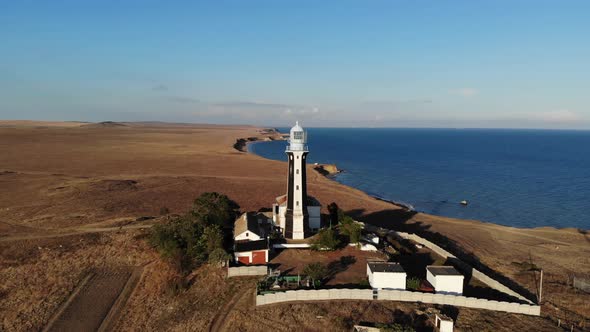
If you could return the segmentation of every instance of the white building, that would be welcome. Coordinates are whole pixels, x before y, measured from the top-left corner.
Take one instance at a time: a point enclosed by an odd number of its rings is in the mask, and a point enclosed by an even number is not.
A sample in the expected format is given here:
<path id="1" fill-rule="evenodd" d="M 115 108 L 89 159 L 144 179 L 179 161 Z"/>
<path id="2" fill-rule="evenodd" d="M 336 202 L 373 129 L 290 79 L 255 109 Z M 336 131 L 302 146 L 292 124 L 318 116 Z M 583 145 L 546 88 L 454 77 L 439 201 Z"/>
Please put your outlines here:
<path id="1" fill-rule="evenodd" d="M 266 264 L 269 259 L 269 243 L 267 238 L 270 233 L 272 225 L 270 217 L 261 212 L 245 212 L 234 223 L 234 258 L 236 263 L 249 264 Z"/>
<path id="2" fill-rule="evenodd" d="M 234 223 L 234 241 L 238 242 L 249 241 L 255 241 L 265 239 L 270 231 L 270 225 L 267 217 L 261 213 L 250 213 L 246 212 L 241 215 Z"/>
<path id="3" fill-rule="evenodd" d="M 452 319 L 444 315 L 440 314 L 436 314 L 435 317 L 435 326 L 437 331 L 442 332 L 453 332 L 454 328 L 454 323 Z"/>
<path id="4" fill-rule="evenodd" d="M 275 224 L 280 227 L 285 238 L 292 239 L 303 239 L 308 236 L 311 232 L 319 229 L 321 224 L 320 211 L 321 207 L 318 201 L 307 195 L 306 170 L 306 158 L 308 153 L 307 144 L 307 135 L 303 128 L 297 122 L 295 126 L 291 128 L 290 133 L 289 145 L 286 150 L 288 157 L 288 186 L 286 195 L 277 197 L 276 201 L 273 205 L 273 220 Z"/>
<path id="5" fill-rule="evenodd" d="M 397 263 L 387 262 L 367 262 L 367 274 L 370 284 L 373 289 L 391 289 L 406 290 L 406 273 L 401 265 Z"/>
<path id="6" fill-rule="evenodd" d="M 427 274 L 427 280 L 434 288 L 436 293 L 446 294 L 461 295 L 463 291 L 464 276 L 460 273 L 452 266 L 426 266 Z"/>
<path id="7" fill-rule="evenodd" d="M 263 265 L 268 263 L 269 259 L 269 245 L 267 239 L 262 239 L 262 240 L 239 242 L 234 243 L 234 254 L 235 262 L 244 264 L 248 265 L 253 264 Z"/>

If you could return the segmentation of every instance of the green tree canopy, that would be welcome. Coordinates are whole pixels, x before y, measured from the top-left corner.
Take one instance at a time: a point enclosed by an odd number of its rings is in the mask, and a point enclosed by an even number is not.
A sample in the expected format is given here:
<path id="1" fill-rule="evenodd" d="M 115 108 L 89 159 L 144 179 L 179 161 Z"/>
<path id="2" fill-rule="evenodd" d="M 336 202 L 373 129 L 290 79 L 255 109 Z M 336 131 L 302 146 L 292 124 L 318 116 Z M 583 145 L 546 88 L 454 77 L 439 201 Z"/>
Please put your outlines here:
<path id="1" fill-rule="evenodd" d="M 205 225 L 217 225 L 223 228 L 231 228 L 236 217 L 239 206 L 225 195 L 214 192 L 205 192 L 194 201 L 191 213 L 197 220 Z"/>
<path id="2" fill-rule="evenodd" d="M 237 205 L 226 196 L 218 193 L 205 193 L 196 199 L 192 210 L 185 215 L 171 219 L 166 223 L 154 226 L 149 237 L 150 244 L 156 248 L 163 258 L 167 259 L 177 267 L 180 272 L 185 273 L 208 260 L 219 261 L 225 252 L 223 248 L 224 232 L 224 227 L 232 224 L 236 214 Z"/>
<path id="3" fill-rule="evenodd" d="M 314 240 L 312 244 L 312 249 L 318 250 L 319 249 L 323 249 L 334 250 L 340 245 L 340 241 L 337 236 L 336 232 L 331 228 L 324 228 L 319 231 Z"/>
<path id="4" fill-rule="evenodd" d="M 348 237 L 350 243 L 356 243 L 360 242 L 362 233 L 362 226 L 351 218 L 347 216 L 344 221 L 340 226 L 340 233 Z"/>
<path id="5" fill-rule="evenodd" d="M 311 278 L 315 288 L 315 281 L 320 281 L 324 279 L 328 274 L 328 270 L 326 266 L 318 262 L 307 264 L 302 272 L 310 278 Z"/>

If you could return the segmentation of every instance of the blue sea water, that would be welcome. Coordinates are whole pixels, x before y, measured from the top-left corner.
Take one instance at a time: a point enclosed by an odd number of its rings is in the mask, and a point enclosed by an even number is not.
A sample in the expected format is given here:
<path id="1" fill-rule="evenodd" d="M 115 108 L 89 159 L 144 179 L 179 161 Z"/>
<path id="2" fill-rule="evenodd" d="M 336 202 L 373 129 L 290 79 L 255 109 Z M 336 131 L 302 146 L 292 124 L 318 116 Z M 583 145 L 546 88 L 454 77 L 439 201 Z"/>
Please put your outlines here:
<path id="1" fill-rule="evenodd" d="M 411 205 L 417 211 L 458 218 L 479 220 L 517 227 L 531 227 L 548 226 L 590 229 L 590 131 L 470 129 L 378 129 L 308 128 L 309 162 L 333 163 L 345 171 L 335 177 L 336 181 L 382 198 Z M 266 158 L 286 161 L 285 148 L 287 141 L 258 142 L 249 146 L 250 151 Z M 466 207 L 459 203 L 463 200 L 470 202 Z M 278 128 L 282 132 L 288 132 L 288 128 Z"/>

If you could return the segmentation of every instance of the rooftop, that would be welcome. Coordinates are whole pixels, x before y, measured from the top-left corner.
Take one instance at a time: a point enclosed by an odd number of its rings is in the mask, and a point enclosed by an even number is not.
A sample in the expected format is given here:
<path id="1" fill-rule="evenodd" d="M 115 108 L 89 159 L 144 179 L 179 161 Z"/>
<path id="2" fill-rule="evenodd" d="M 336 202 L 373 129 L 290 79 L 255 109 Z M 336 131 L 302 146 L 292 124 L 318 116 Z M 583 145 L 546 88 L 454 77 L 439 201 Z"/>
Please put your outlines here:
<path id="1" fill-rule="evenodd" d="M 426 266 L 427 270 L 431 272 L 434 275 L 451 275 L 462 276 L 462 274 L 456 270 L 453 266 Z"/>
<path id="2" fill-rule="evenodd" d="M 258 223 L 256 219 L 249 216 L 247 212 L 245 213 L 244 213 L 235 221 L 234 226 L 234 234 L 237 235 L 242 233 L 246 231 L 250 231 L 256 234 L 260 233 L 259 232 L 259 228 Z"/>
<path id="3" fill-rule="evenodd" d="M 268 223 L 269 216 L 265 213 L 261 212 L 257 213 L 250 212 L 246 212 L 241 215 L 234 223 L 234 237 L 246 231 L 249 231 L 260 236 L 264 236 L 266 234 L 262 228 Z M 261 220 L 262 224 L 257 221 Z"/>
<path id="4" fill-rule="evenodd" d="M 404 269 L 403 268 L 399 263 L 387 262 L 368 262 L 367 264 L 372 272 L 380 272 L 401 273 L 405 273 Z"/>

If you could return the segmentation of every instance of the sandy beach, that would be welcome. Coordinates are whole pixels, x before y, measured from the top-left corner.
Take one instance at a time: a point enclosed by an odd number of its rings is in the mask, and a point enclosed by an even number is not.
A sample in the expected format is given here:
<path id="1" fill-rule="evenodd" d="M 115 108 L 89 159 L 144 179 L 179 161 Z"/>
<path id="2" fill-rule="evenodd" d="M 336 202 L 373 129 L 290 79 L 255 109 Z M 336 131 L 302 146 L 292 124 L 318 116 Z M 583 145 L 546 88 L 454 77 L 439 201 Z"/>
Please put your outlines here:
<path id="1" fill-rule="evenodd" d="M 38 253 L 36 248 L 51 240 L 33 240 L 34 235 L 70 232 L 86 227 L 129 224 L 143 216 L 158 216 L 163 207 L 176 214 L 186 211 L 195 197 L 204 192 L 215 191 L 226 194 L 238 203 L 242 212 L 269 207 L 276 196 L 283 194 L 286 188 L 286 163 L 270 160 L 233 148 L 238 139 L 253 137 L 265 139 L 262 128 L 246 126 L 194 125 L 174 125 L 151 123 L 89 125 L 84 123 L 32 122 L 0 121 L 0 278 L 5 281 L 0 288 L 1 297 L 9 306 L 0 306 L 0 318 L 19 321 L 18 309 L 33 303 L 41 303 L 32 327 L 41 327 L 66 291 L 53 290 L 56 284 L 72 287 L 86 265 L 76 264 L 73 270 L 49 283 L 48 279 L 38 276 L 50 264 L 55 274 L 67 266 L 41 260 L 39 254 L 51 259 L 69 254 Z M 573 275 L 590 276 L 590 233 L 581 230 L 548 228 L 519 229 L 471 220 L 463 220 L 409 212 L 403 208 L 338 183 L 312 170 L 313 165 L 308 165 L 308 192 L 325 206 L 333 201 L 360 220 L 386 228 L 417 231 L 448 242 L 486 267 L 504 275 L 528 290 L 532 295 L 536 294 L 534 273 L 522 271 L 522 266 L 531 262 L 545 270 L 543 311 L 583 319 L 590 318 L 590 295 L 572 290 L 568 285 Z M 145 264 L 154 260 L 153 254 L 143 252 L 145 245 L 135 244 L 121 233 L 108 240 L 123 243 L 128 250 L 112 250 L 112 257 L 102 257 L 88 247 L 79 249 L 86 251 L 88 263 L 95 258 L 102 264 Z M 33 284 L 25 297 L 18 280 L 27 274 L 32 274 L 24 279 Z M 112 245 L 96 238 L 96 249 Z M 131 320 L 138 319 L 139 313 L 127 312 L 126 316 Z M 140 304 L 140 299 L 131 300 L 131 310 Z M 40 291 L 48 287 L 50 296 Z"/>

